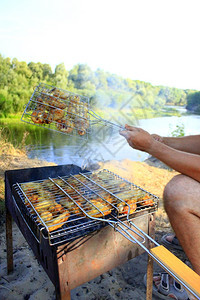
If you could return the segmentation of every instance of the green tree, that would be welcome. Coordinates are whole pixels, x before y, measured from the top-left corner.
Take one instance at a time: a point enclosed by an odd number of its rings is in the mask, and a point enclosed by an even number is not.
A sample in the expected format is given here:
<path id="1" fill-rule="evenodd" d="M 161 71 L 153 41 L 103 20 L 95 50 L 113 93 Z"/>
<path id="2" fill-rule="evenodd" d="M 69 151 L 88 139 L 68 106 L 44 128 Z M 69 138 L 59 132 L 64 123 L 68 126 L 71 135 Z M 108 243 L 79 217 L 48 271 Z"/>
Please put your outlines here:
<path id="1" fill-rule="evenodd" d="M 1 115 L 3 116 L 7 116 L 8 112 L 9 114 L 12 108 L 12 104 L 11 101 L 7 100 L 3 94 L 0 94 L 0 117 Z"/>
<path id="2" fill-rule="evenodd" d="M 200 92 L 193 92 L 187 95 L 187 104 L 186 108 L 191 111 L 198 113 L 200 113 Z"/>
<path id="3" fill-rule="evenodd" d="M 96 81 L 96 88 L 99 89 L 107 90 L 108 87 L 106 74 L 103 70 L 99 69 L 98 68 L 96 72 L 95 73 L 95 75 L 97 80 Z"/>
<path id="4" fill-rule="evenodd" d="M 28 65 L 28 66 L 32 73 L 32 77 L 35 78 L 37 78 L 37 82 L 39 82 L 43 80 L 43 70 L 42 65 L 39 61 L 38 63 L 30 62 Z"/>
<path id="5" fill-rule="evenodd" d="M 54 85 L 63 89 L 67 89 L 68 83 L 68 76 L 69 74 L 65 67 L 64 63 L 60 63 L 62 64 L 57 65 L 55 69 L 55 72 L 53 76 L 53 81 Z"/>
<path id="6" fill-rule="evenodd" d="M 78 64 L 80 65 L 75 65 L 69 73 L 69 79 L 74 82 L 74 87 L 79 90 L 84 89 L 88 89 L 92 88 L 92 90 L 95 86 L 95 78 L 94 74 L 90 68 L 87 65 L 83 64 Z M 93 84 L 89 86 L 88 83 Z"/>
<path id="7" fill-rule="evenodd" d="M 152 86 L 150 83 L 138 80 L 125 79 L 117 75 L 97 69 L 94 73 L 89 66 L 85 64 L 76 64 L 71 70 L 67 71 L 65 67 L 64 63 L 57 65 L 53 73 L 51 67 L 48 63 L 33 62 L 27 63 L 23 61 L 18 61 L 16 57 L 11 61 L 10 57 L 4 58 L 0 53 L 0 89 L 1 99 L 0 107 L 2 111 L 6 113 L 11 112 L 21 112 L 24 106 L 29 100 L 34 89 L 40 82 L 46 83 L 89 97 L 94 105 L 103 109 L 107 106 L 118 109 L 125 105 L 126 110 L 130 107 L 135 109 L 148 109 L 157 110 L 161 108 L 165 105 L 185 105 L 187 102 L 187 109 L 200 113 L 200 92 L 160 86 Z"/>

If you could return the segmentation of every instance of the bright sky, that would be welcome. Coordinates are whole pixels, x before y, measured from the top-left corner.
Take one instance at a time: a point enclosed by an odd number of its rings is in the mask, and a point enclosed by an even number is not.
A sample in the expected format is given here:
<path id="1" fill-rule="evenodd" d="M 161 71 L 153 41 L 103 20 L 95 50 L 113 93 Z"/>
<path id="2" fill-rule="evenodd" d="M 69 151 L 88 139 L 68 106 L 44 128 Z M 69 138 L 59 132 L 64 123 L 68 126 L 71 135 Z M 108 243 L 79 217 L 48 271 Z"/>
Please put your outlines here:
<path id="1" fill-rule="evenodd" d="M 200 0 L 194 0 L 62 0 L 0 0 L 0 53 L 5 57 L 16 58 L 20 61 L 49 63 L 53 71 L 57 64 L 64 62 L 66 69 L 70 70 L 76 63 L 86 63 L 94 70 L 99 68 L 126 78 L 148 81 L 154 85 L 162 85 L 186 89 L 195 89 L 200 90 Z"/>

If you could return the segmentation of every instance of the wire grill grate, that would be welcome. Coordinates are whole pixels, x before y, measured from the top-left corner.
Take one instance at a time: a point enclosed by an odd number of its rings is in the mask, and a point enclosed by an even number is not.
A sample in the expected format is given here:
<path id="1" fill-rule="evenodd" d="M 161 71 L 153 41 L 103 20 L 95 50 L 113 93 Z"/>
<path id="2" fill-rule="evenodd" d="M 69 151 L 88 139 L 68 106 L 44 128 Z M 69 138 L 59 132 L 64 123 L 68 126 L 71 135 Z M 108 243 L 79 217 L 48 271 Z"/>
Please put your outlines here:
<path id="1" fill-rule="evenodd" d="M 117 222 L 116 220 L 128 219 L 136 217 L 138 212 L 142 215 L 147 214 L 156 210 L 158 205 L 158 197 L 129 182 L 115 174 L 107 170 L 103 170 L 95 173 L 91 172 L 53 178 L 49 178 L 44 180 L 34 181 L 23 183 L 17 183 L 13 185 L 13 190 L 18 201 L 23 204 L 21 212 L 29 216 L 40 234 L 49 239 L 51 245 L 65 241 L 87 234 L 100 228 L 108 223 Z"/>

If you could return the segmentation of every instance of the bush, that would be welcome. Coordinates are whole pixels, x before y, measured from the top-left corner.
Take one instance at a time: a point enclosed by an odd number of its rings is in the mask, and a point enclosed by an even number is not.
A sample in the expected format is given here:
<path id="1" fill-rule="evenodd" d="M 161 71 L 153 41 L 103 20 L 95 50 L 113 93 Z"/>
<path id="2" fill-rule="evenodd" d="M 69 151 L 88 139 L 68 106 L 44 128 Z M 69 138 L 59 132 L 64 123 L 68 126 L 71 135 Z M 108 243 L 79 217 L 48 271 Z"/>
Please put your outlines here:
<path id="1" fill-rule="evenodd" d="M 178 125 L 177 123 L 176 128 L 176 129 L 171 132 L 171 136 L 174 137 L 178 137 L 185 136 L 185 131 L 184 124 L 183 124 Z"/>

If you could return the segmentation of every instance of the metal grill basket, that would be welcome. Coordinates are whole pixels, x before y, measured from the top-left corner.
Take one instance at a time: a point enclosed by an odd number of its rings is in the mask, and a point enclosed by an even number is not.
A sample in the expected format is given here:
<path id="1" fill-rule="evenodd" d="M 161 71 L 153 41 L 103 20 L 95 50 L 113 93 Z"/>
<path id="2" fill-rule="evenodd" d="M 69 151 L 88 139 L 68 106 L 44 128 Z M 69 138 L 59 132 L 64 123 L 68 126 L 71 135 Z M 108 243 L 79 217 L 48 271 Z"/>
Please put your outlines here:
<path id="1" fill-rule="evenodd" d="M 40 83 L 35 89 L 22 115 L 21 120 L 27 123 L 35 125 L 49 129 L 55 131 L 72 136 L 82 137 L 86 139 L 88 138 L 89 134 L 91 134 L 91 125 L 98 124 L 114 127 L 118 129 L 125 129 L 119 125 L 103 119 L 92 110 L 89 105 L 89 98 L 52 86 L 46 84 Z"/>
<path id="2" fill-rule="evenodd" d="M 99 229 L 107 224 L 115 226 L 120 221 L 150 213 L 156 210 L 158 205 L 158 198 L 154 195 L 129 182 L 108 170 L 104 170 L 99 172 L 93 173 L 89 172 L 76 175 L 65 176 L 36 181 L 25 183 L 17 183 L 13 185 L 13 191 L 16 197 L 15 198 L 27 222 L 32 223 L 31 227 L 38 240 L 40 239 L 40 234 L 49 239 L 49 243 L 52 245 L 65 242 L 83 235 L 85 235 Z"/>

